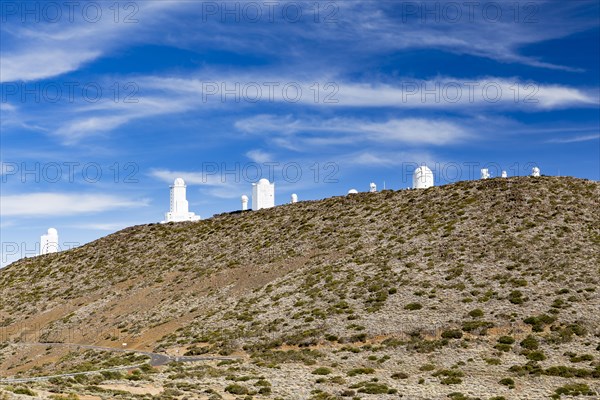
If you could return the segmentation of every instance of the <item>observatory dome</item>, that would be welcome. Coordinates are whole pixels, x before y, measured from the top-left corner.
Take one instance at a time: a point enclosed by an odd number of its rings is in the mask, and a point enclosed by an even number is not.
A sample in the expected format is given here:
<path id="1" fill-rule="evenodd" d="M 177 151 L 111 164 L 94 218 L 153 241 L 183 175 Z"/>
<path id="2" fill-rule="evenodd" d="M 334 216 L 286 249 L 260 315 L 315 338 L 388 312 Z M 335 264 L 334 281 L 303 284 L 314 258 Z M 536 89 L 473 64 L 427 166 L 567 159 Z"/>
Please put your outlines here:
<path id="1" fill-rule="evenodd" d="M 247 195 L 242 195 L 241 198 L 242 201 L 247 202 L 248 202 L 249 199 Z"/>
<path id="2" fill-rule="evenodd" d="M 434 186 L 434 177 L 432 171 L 426 166 L 421 166 L 414 171 L 413 178 L 413 189 L 425 189 Z"/>
<path id="3" fill-rule="evenodd" d="M 268 179 L 264 178 L 263 178 L 261 179 L 260 179 L 258 183 L 264 185 L 266 184 L 270 184 L 270 181 Z"/>
<path id="4" fill-rule="evenodd" d="M 174 186 L 185 186 L 185 183 L 183 179 L 181 178 L 176 178 L 174 182 Z"/>
<path id="5" fill-rule="evenodd" d="M 51 236 L 57 236 L 58 234 L 57 230 L 54 228 L 49 228 L 47 232 L 48 235 Z"/>
<path id="6" fill-rule="evenodd" d="M 358 191 L 355 189 L 350 189 L 348 192 L 348 194 L 358 194 Z"/>

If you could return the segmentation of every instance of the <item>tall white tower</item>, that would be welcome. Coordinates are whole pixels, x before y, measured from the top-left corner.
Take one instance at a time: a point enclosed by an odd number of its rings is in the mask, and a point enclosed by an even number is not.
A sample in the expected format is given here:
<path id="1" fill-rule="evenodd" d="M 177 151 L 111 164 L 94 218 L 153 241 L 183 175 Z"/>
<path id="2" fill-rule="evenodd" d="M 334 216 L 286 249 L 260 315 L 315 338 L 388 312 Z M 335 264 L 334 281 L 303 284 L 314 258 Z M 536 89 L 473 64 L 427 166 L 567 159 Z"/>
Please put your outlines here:
<path id="1" fill-rule="evenodd" d="M 53 253 L 57 253 L 59 249 L 58 242 L 58 234 L 57 230 L 53 228 L 49 228 L 46 234 L 41 236 L 40 241 L 40 255 L 48 254 Z"/>
<path id="2" fill-rule="evenodd" d="M 292 203 L 297 203 L 298 201 L 298 195 L 294 193 L 294 194 L 291 195 L 291 203 L 294 204 Z"/>
<path id="3" fill-rule="evenodd" d="M 165 214 L 165 222 L 199 221 L 201 216 L 197 216 L 194 212 L 189 212 L 189 206 L 186 197 L 186 186 L 184 180 L 181 178 L 177 178 L 172 186 L 170 186 L 170 211 Z"/>
<path id="4" fill-rule="evenodd" d="M 377 188 L 376 184 L 372 182 L 371 184 L 370 182 L 370 192 L 372 193 L 377 192 Z"/>
<path id="5" fill-rule="evenodd" d="M 481 179 L 486 180 L 484 179 L 489 179 L 490 177 L 489 169 L 485 168 L 486 169 L 481 169 Z"/>
<path id="6" fill-rule="evenodd" d="M 244 195 L 242 195 L 241 198 L 242 207 L 242 211 L 244 211 L 248 210 L 248 204 L 249 200 L 248 196 Z"/>
<path id="7" fill-rule="evenodd" d="M 539 177 L 541 176 L 541 172 L 539 167 L 535 167 L 532 169 L 532 173 L 531 176 L 534 177 Z"/>
<path id="8" fill-rule="evenodd" d="M 414 171 L 413 176 L 413 189 L 426 189 L 434 186 L 434 177 L 432 171 L 426 166 L 421 166 Z"/>
<path id="9" fill-rule="evenodd" d="M 252 202 L 252 210 L 256 211 L 261 209 L 270 208 L 274 207 L 275 203 L 275 183 L 270 183 L 268 179 L 263 178 L 257 183 L 253 183 Z"/>

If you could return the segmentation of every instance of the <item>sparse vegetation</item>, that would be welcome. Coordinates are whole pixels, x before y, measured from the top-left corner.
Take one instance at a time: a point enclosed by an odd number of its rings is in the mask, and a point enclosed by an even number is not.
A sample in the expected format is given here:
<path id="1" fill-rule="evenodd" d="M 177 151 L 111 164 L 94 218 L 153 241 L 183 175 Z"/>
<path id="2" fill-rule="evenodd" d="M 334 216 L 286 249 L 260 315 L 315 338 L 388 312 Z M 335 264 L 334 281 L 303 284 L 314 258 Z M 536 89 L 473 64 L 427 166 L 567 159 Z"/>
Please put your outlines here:
<path id="1" fill-rule="evenodd" d="M 9 336 L 0 346 L 1 376 L 25 377 L 60 372 L 83 371 L 146 361 L 146 357 L 47 346 L 27 347 L 28 337 L 38 337 L 44 342 L 100 343 L 117 348 L 149 345 L 156 352 L 198 357 L 221 355 L 242 356 L 238 359 L 139 367 L 136 371 L 111 371 L 11 387 L 65 396 L 78 394 L 107 398 L 192 398 L 287 399 L 302 393 L 313 399 L 413 397 L 500 400 L 496 393 L 534 394 L 591 396 L 600 373 L 598 365 L 598 303 L 600 231 L 596 218 L 600 184 L 579 179 L 542 177 L 533 181 L 525 177 L 460 183 L 418 191 L 382 191 L 294 204 L 253 212 L 223 214 L 196 223 L 154 224 L 132 227 L 73 250 L 49 256 L 24 259 L 0 270 L 0 325 Z M 135 387 L 140 391 L 160 386 L 161 394 L 133 394 L 120 389 Z"/>

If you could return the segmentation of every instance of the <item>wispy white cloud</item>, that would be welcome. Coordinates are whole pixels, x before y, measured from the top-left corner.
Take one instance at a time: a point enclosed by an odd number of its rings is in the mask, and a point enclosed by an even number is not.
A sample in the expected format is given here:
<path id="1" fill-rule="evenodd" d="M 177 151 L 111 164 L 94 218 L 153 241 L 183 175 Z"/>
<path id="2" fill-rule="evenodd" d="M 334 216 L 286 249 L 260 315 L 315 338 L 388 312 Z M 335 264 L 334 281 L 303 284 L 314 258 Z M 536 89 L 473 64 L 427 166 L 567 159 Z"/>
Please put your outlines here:
<path id="1" fill-rule="evenodd" d="M 229 199 L 239 197 L 242 192 L 251 183 L 245 181 L 242 176 L 241 172 L 236 172 L 237 175 L 224 174 L 220 165 L 210 165 L 200 171 L 177 171 L 165 169 L 154 169 L 150 171 L 150 176 L 169 184 L 173 183 L 175 178 L 183 178 L 187 185 L 200 185 L 205 195 L 218 198 Z"/>
<path id="2" fill-rule="evenodd" d="M 547 143 L 560 143 L 564 144 L 569 143 L 575 143 L 589 141 L 599 140 L 600 138 L 600 134 L 592 134 L 590 135 L 584 135 L 572 137 L 562 138 L 557 138 L 548 140 Z"/>
<path id="3" fill-rule="evenodd" d="M 189 113 L 203 117 L 217 111 L 255 107 L 259 104 L 279 104 L 295 108 L 306 107 L 321 109 L 387 108 L 398 110 L 441 110 L 464 114 L 487 110 L 494 113 L 517 110 L 533 112 L 560 109 L 597 107 L 600 101 L 594 90 L 563 85 L 542 84 L 511 78 L 484 77 L 472 80 L 444 77 L 422 80 L 398 77 L 392 80 L 363 82 L 349 81 L 331 76 L 305 77 L 301 80 L 267 71 L 255 71 L 223 74 L 217 71 L 202 70 L 185 77 L 156 75 L 127 77 L 142 89 L 133 102 L 116 101 L 106 98 L 94 103 L 82 101 L 75 104 L 52 104 L 53 112 L 42 112 L 35 107 L 12 114 L 3 123 L 55 136 L 64 144 L 73 145 L 95 136 L 108 134 L 133 122 L 169 115 Z M 347 126 L 336 122 L 336 130 L 355 130 L 367 132 L 373 140 L 379 131 L 381 140 L 402 139 L 407 142 L 417 140 L 416 135 L 409 135 L 407 131 L 411 127 L 423 132 L 426 125 L 415 120 L 404 120 L 397 124 L 392 120 L 386 123 L 375 123 Z M 426 124 L 439 133 L 431 143 L 449 142 L 441 136 L 448 134 L 450 139 L 461 135 L 454 127 L 440 123 L 435 127 L 435 119 Z M 283 89 L 289 83 L 300 89 L 298 101 L 291 101 Z M 262 86 L 262 93 L 256 101 L 250 98 L 248 87 Z M 235 88 L 238 99 L 226 94 L 223 88 Z M 315 102 L 315 81 L 320 84 L 320 95 Z M 290 122 L 278 129 L 286 130 L 295 129 Z M 111 79 L 107 78 L 104 86 L 109 88 Z M 328 82 L 332 83 L 328 90 L 323 89 Z M 320 130 L 334 130 L 325 125 Z M 266 85 L 276 83 L 272 90 Z M 423 137 L 433 137 L 435 131 Z"/>
<path id="4" fill-rule="evenodd" d="M 149 200 L 145 199 L 132 199 L 119 196 L 100 194 L 78 193 L 28 193 L 30 194 L 8 195 L 0 197 L 0 213 L 3 217 L 10 216 L 12 217 L 67 216 L 103 212 L 103 211 L 148 206 Z"/>
<path id="5" fill-rule="evenodd" d="M 434 49 L 456 54 L 487 58 L 504 63 L 516 63 L 535 67 L 576 72 L 581 70 L 576 66 L 557 64 L 526 53 L 529 45 L 563 38 L 598 26 L 597 7 L 593 1 L 560 2 L 552 1 L 521 2 L 517 3 L 485 0 L 480 2 L 458 2 L 450 0 L 431 2 L 377 2 L 369 0 L 348 0 L 342 2 L 320 2 L 322 13 L 318 16 L 322 21 L 328 12 L 333 12 L 335 23 L 313 23 L 314 3 L 305 3 L 304 14 L 308 23 L 290 23 L 278 18 L 275 23 L 269 23 L 265 17 L 260 22 L 232 24 L 221 23 L 222 13 L 207 19 L 201 7 L 192 7 L 186 10 L 186 16 L 171 16 L 175 28 L 166 39 L 170 45 L 191 49 L 206 48 L 232 51 L 243 54 L 249 53 L 260 54 L 284 61 L 284 64 L 324 69 L 331 69 L 341 58 L 349 69 L 360 69 L 363 61 L 374 55 L 385 55 L 412 49 Z M 280 15 L 282 9 L 289 1 L 279 1 L 275 14 Z M 270 41 L 256 41 L 255 38 L 269 36 Z M 202 32 L 197 32 L 198 21 L 202 21 Z M 454 20 L 455 12 L 460 13 L 460 18 Z M 220 3 L 219 12 L 223 11 L 225 6 Z M 326 9 L 328 3 L 334 7 Z"/>
<path id="6" fill-rule="evenodd" d="M 212 171 L 219 166 L 213 167 L 212 165 L 204 171 L 197 172 L 191 171 L 178 171 L 166 169 L 151 169 L 149 175 L 162 181 L 169 184 L 172 184 L 176 178 L 182 178 L 187 185 L 205 185 L 212 186 L 225 185 L 227 182 L 221 179 L 219 174 Z"/>
<path id="7" fill-rule="evenodd" d="M 0 101 L 0 110 L 3 112 L 13 112 L 17 110 L 17 108 L 15 105 L 11 104 L 6 101 L 2 101 L 1 103 Z"/>
<path id="8" fill-rule="evenodd" d="M 344 8 L 344 15 L 354 22 L 348 25 L 348 40 L 352 40 L 363 53 L 388 52 L 410 49 L 432 49 L 487 58 L 506 63 L 516 63 L 542 68 L 556 69 L 576 72 L 581 70 L 577 67 L 552 63 L 527 54 L 524 48 L 533 44 L 566 37 L 598 26 L 597 7 L 593 2 L 567 2 L 543 1 L 514 3 L 493 1 L 466 3 L 449 0 L 430 2 L 407 2 L 402 4 L 365 1 L 352 2 Z M 498 12 L 498 18 L 488 13 L 491 8 Z M 460 18 L 455 19 L 455 12 L 460 13 Z M 596 14 L 589 11 L 596 7 Z"/>
<path id="9" fill-rule="evenodd" d="M 525 81 L 517 77 L 510 78 L 489 76 L 470 79 L 447 77 L 438 77 L 430 79 L 418 79 L 407 77 L 397 77 L 392 80 L 362 82 L 349 80 L 331 75 L 316 75 L 311 77 L 273 74 L 266 72 L 221 74 L 210 71 L 199 71 L 196 77 L 140 77 L 135 80 L 146 88 L 160 90 L 180 98 L 184 97 L 193 104 L 235 106 L 240 104 L 267 103 L 279 103 L 311 105 L 317 107 L 384 107 L 414 109 L 442 109 L 459 110 L 468 108 L 496 108 L 528 110 L 579 107 L 593 107 L 599 104 L 597 91 L 592 88 L 578 88 L 565 85 L 539 83 L 534 81 Z M 260 96 L 254 96 L 254 86 L 260 86 Z M 238 95 L 237 99 L 227 93 L 226 88 Z M 316 96 L 316 84 L 320 85 Z"/>
<path id="10" fill-rule="evenodd" d="M 125 11 L 116 19 L 113 7 L 123 8 L 120 4 L 112 5 L 113 10 L 109 9 L 108 3 L 96 3 L 96 7 L 100 9 L 100 16 L 97 21 L 93 10 L 90 18 L 84 14 L 80 4 L 71 21 L 69 17 L 71 11 L 61 3 L 54 3 L 62 7 L 62 17 L 56 22 L 48 22 L 45 17 L 37 21 L 30 19 L 28 23 L 22 23 L 20 13 L 7 15 L 2 27 L 2 48 L 0 60 L 0 82 L 32 81 L 55 77 L 67 73 L 75 71 L 90 62 L 117 49 L 143 41 L 161 34 L 146 28 L 160 21 L 164 12 L 176 13 L 189 2 L 173 1 L 131 2 L 137 8 L 136 17 L 125 21 L 125 17 L 133 10 Z"/>
<path id="11" fill-rule="evenodd" d="M 454 122 L 438 119 L 421 119 L 415 118 L 393 119 L 382 122 L 347 118 L 320 119 L 316 118 L 302 119 L 287 116 L 281 117 L 270 115 L 260 115 L 237 121 L 235 127 L 245 133 L 268 135 L 267 141 L 277 138 L 275 142 L 280 145 L 293 142 L 299 142 L 297 146 L 306 145 L 358 144 L 367 142 L 383 144 L 395 143 L 417 145 L 432 145 L 441 146 L 460 142 L 474 136 L 467 127 Z"/>
<path id="12" fill-rule="evenodd" d="M 338 162 L 346 168 L 359 166 L 372 168 L 374 169 L 382 167 L 387 168 L 395 167 L 411 163 L 419 166 L 423 164 L 430 165 L 441 162 L 439 158 L 428 152 L 422 151 L 404 151 L 392 152 L 384 150 L 369 150 L 367 151 L 362 151 L 345 154 L 338 158 Z"/>
<path id="13" fill-rule="evenodd" d="M 399 79 L 394 83 L 373 83 L 339 82 L 332 102 L 314 101 L 314 82 L 328 82 L 331 78 L 297 81 L 290 77 L 242 74 L 238 76 L 208 76 L 205 81 L 197 78 L 152 77 L 139 77 L 134 80 L 150 94 L 139 97 L 136 103 L 118 103 L 108 100 L 93 104 L 82 104 L 69 113 L 67 118 L 62 117 L 56 122 L 58 126 L 51 130 L 67 144 L 74 144 L 88 137 L 109 132 L 121 127 L 130 122 L 159 116 L 190 112 L 201 113 L 211 112 L 216 108 L 223 109 L 255 106 L 255 102 L 244 98 L 244 88 L 257 83 L 277 82 L 280 87 L 269 94 L 266 88 L 257 102 L 287 104 L 294 107 L 304 106 L 322 108 L 374 108 L 450 110 L 459 113 L 469 113 L 474 110 L 489 109 L 493 111 L 506 110 L 523 110 L 528 111 L 596 107 L 599 103 L 592 91 L 560 85 L 546 85 L 493 77 L 470 81 L 461 79 L 443 78 L 428 80 Z M 354 120 L 345 126 L 342 121 L 335 121 L 335 130 L 349 130 L 367 132 L 372 139 L 379 131 L 381 140 L 402 139 L 407 142 L 414 141 L 427 142 L 427 137 L 432 137 L 431 143 L 445 143 L 465 133 L 450 125 L 433 121 L 420 122 L 415 119 L 356 125 Z M 281 88 L 290 81 L 301 88 L 301 96 L 298 102 L 290 102 Z M 215 84 L 220 87 L 237 88 L 241 99 L 237 100 L 222 93 L 207 92 L 207 87 L 214 89 Z M 423 133 L 427 125 L 432 131 L 421 139 L 407 131 L 412 128 Z M 295 129 L 292 122 L 278 128 L 284 130 Z M 323 125 L 320 130 L 333 130 L 331 126 Z"/>
<path id="14" fill-rule="evenodd" d="M 85 139 L 113 131 L 133 121 L 192 110 L 197 105 L 185 98 L 169 98 L 165 95 L 164 97 L 147 96 L 139 98 L 137 102 L 126 103 L 107 100 L 98 103 L 81 105 L 68 115 L 72 117 L 57 122 L 58 126 L 52 130 L 52 134 L 60 138 L 64 144 L 73 145 Z"/>
<path id="15" fill-rule="evenodd" d="M 11 220 L 11 221 L 4 220 L 0 222 L 0 228 L 6 228 L 16 226 L 16 222 Z"/>
<path id="16" fill-rule="evenodd" d="M 62 126 L 57 129 L 55 133 L 63 139 L 65 144 L 72 144 L 90 136 L 112 131 L 117 128 L 132 120 L 133 116 L 108 116 L 104 117 L 100 116 L 91 116 L 68 121 Z"/>
<path id="17" fill-rule="evenodd" d="M 35 51 L 28 49 L 19 54 L 10 54 L 4 55 L 0 61 L 0 83 L 4 82 L 21 81 L 33 81 L 60 75 L 64 73 L 75 71 L 85 63 L 95 59 L 100 56 L 101 51 L 84 51 L 72 52 L 65 49 L 40 48 Z"/>
<path id="18" fill-rule="evenodd" d="M 475 108 L 533 110 L 578 107 L 594 107 L 598 105 L 598 99 L 593 90 L 587 90 L 561 85 L 551 85 L 523 81 L 517 78 L 512 79 L 491 77 L 468 80 L 447 77 L 429 80 L 398 79 L 397 83 L 339 83 L 338 102 L 329 104 L 333 106 L 348 107 L 387 107 L 413 109 L 430 109 L 469 110 Z"/>
<path id="19" fill-rule="evenodd" d="M 257 163 L 263 163 L 272 161 L 273 158 L 272 155 L 262 150 L 256 149 L 255 150 L 251 150 L 246 153 L 246 156 L 251 160 Z"/>
<path id="20" fill-rule="evenodd" d="M 113 12 L 105 8 L 103 17 L 97 22 L 92 23 L 79 18 L 73 23 L 64 18 L 58 23 L 22 24 L 18 17 L 3 24 L 0 82 L 31 81 L 54 77 L 77 70 L 94 61 L 119 49 L 145 43 L 160 44 L 187 49 L 204 50 L 214 49 L 267 55 L 296 66 L 295 71 L 308 69 L 298 67 L 312 64 L 314 70 L 343 70 L 341 65 L 330 66 L 333 55 L 348 60 L 348 69 L 352 70 L 366 58 L 411 49 L 434 49 L 538 67 L 578 71 L 577 67 L 555 64 L 522 53 L 528 45 L 566 37 L 598 26 L 597 18 L 589 10 L 592 2 L 536 2 L 534 11 L 518 4 L 520 13 L 515 15 L 515 4 L 493 2 L 496 8 L 501 6 L 502 20 L 492 21 L 484 16 L 485 1 L 478 4 L 474 20 L 470 18 L 467 6 L 459 2 L 441 1 L 435 3 L 442 11 L 447 3 L 459 4 L 463 14 L 459 23 L 450 20 L 441 12 L 422 19 L 424 3 L 411 3 L 418 6 L 417 13 L 393 3 L 357 1 L 333 2 L 336 9 L 336 23 L 314 23 L 310 17 L 306 23 L 270 22 L 265 17 L 255 24 L 245 21 L 235 24 L 222 23 L 219 17 L 206 18 L 206 7 L 187 1 L 158 1 L 133 3 L 140 9 L 136 15 L 137 23 L 115 22 Z M 314 5 L 303 11 L 313 17 Z M 269 42 L 256 41 L 260 36 L 272 38 Z M 282 1 L 277 7 L 279 13 L 288 1 Z M 316 47 L 319 51 L 317 58 L 306 56 L 314 53 Z M 168 34 L 161 28 L 169 26 Z M 533 17 L 530 22 L 523 19 Z"/>

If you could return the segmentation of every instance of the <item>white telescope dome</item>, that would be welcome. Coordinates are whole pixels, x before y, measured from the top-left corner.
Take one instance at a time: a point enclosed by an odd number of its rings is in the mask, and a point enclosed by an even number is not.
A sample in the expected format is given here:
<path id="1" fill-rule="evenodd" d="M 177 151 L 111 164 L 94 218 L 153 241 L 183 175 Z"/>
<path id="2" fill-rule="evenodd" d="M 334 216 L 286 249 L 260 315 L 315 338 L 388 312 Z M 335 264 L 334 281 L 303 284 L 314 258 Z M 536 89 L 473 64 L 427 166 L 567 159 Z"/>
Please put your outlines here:
<path id="1" fill-rule="evenodd" d="M 421 166 L 414 171 L 413 176 L 413 189 L 425 189 L 434 186 L 434 179 L 433 172 L 426 166 Z"/>

